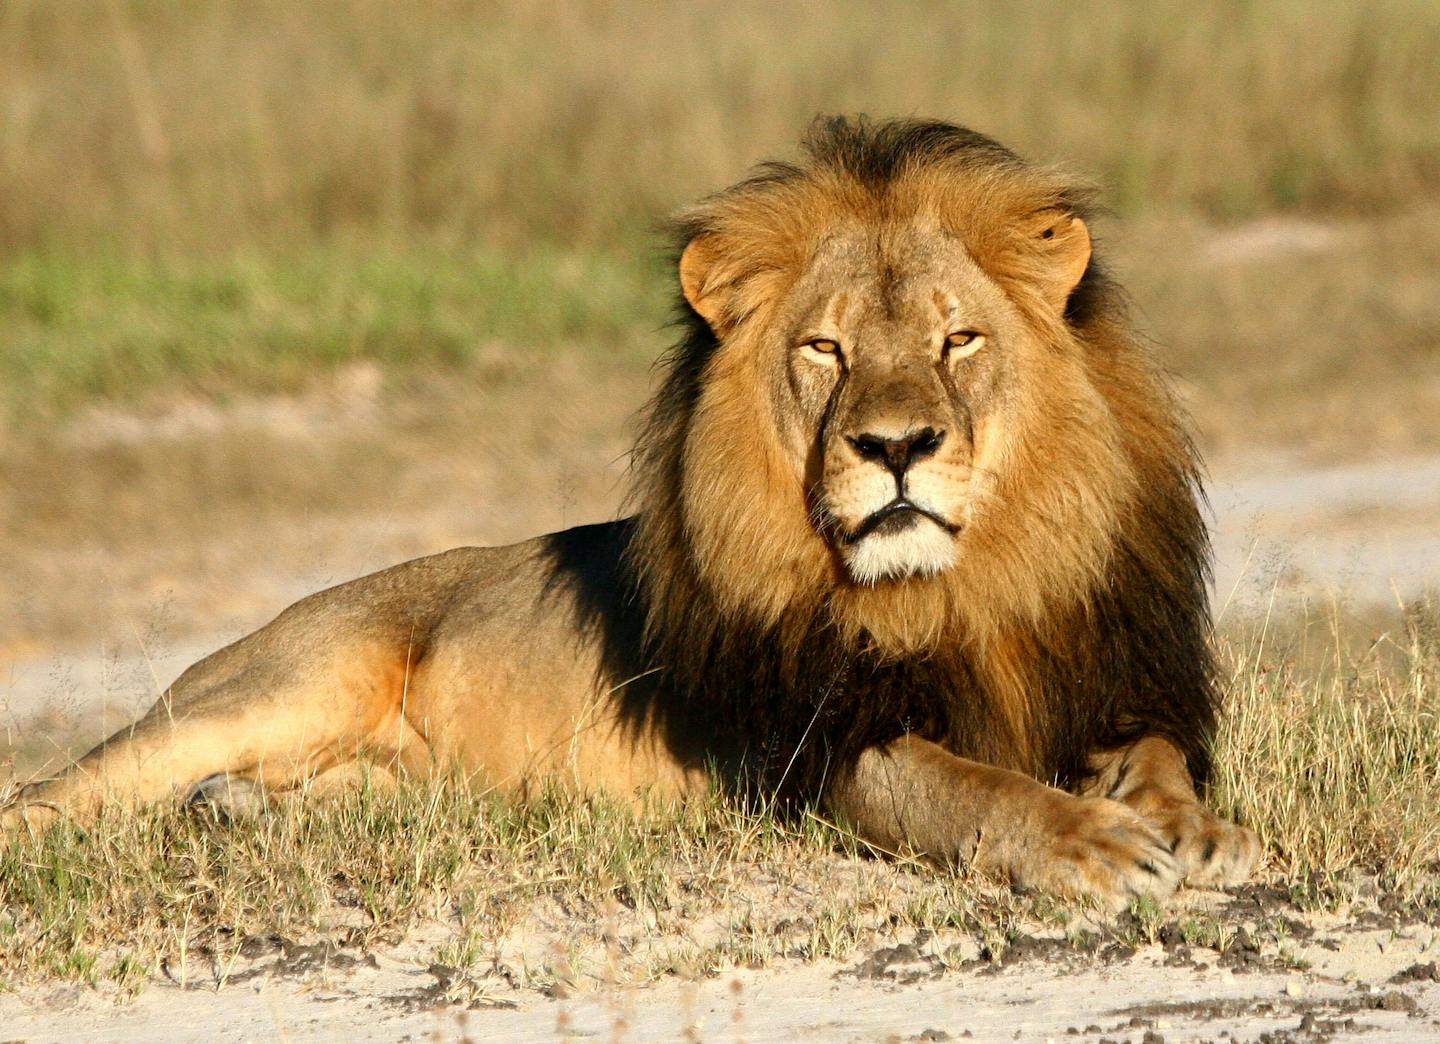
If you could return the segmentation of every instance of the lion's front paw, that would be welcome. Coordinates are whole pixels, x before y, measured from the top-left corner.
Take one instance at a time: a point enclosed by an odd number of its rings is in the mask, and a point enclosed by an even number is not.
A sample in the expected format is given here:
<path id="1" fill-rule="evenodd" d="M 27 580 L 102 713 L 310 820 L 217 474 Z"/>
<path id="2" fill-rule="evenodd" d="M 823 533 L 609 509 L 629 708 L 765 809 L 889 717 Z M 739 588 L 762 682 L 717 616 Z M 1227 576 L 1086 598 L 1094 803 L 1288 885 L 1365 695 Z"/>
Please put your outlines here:
<path id="1" fill-rule="evenodd" d="M 1040 827 L 1040 841 L 1017 861 L 1011 872 L 1015 885 L 1099 900 L 1109 909 L 1118 910 L 1139 898 L 1164 899 L 1177 888 L 1185 867 L 1150 824 L 1124 804 L 1109 799 L 1069 797 L 1055 803 Z"/>
<path id="2" fill-rule="evenodd" d="M 1240 884 L 1248 880 L 1260 858 L 1262 847 L 1259 837 L 1254 831 L 1223 819 L 1196 802 L 1176 802 L 1163 808 L 1146 812 L 1146 818 L 1157 830 L 1183 864 L 1185 884 L 1202 888 L 1221 888 Z"/>

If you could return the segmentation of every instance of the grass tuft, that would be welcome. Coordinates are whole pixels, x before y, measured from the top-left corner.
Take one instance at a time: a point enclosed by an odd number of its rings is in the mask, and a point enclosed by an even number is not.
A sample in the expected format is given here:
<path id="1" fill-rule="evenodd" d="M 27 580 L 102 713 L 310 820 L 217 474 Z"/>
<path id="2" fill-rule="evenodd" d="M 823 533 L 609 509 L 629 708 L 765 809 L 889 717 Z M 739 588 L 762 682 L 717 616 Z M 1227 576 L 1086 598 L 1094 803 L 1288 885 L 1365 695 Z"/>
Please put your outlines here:
<path id="1" fill-rule="evenodd" d="M 1301 620 L 1295 637 L 1281 638 L 1263 621 L 1246 640 L 1222 642 L 1222 655 L 1229 673 L 1227 713 L 1216 746 L 1217 777 L 1214 797 L 1218 810 L 1257 827 L 1268 846 L 1274 871 L 1300 899 L 1331 902 L 1353 899 L 1364 875 L 1376 874 L 1380 891 L 1401 901 L 1431 903 L 1440 897 L 1440 828 L 1433 810 L 1440 807 L 1440 646 L 1434 641 L 1440 608 L 1431 596 L 1408 607 L 1403 621 L 1381 633 L 1358 653 L 1352 652 L 1335 616 Z"/>

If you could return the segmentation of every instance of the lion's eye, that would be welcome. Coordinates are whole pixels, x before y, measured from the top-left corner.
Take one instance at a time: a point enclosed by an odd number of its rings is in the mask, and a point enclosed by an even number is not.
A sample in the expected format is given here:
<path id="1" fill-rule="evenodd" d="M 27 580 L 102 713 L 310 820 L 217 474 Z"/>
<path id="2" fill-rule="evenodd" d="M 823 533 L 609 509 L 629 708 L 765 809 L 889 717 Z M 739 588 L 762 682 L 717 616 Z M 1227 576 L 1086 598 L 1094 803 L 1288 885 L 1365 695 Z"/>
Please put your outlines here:
<path id="1" fill-rule="evenodd" d="M 945 339 L 943 349 L 944 358 L 948 361 L 962 359 L 974 354 L 981 346 L 985 339 L 983 335 L 976 331 L 967 330 L 951 333 Z"/>
<path id="2" fill-rule="evenodd" d="M 828 364 L 837 362 L 841 355 L 840 345 L 835 340 L 826 338 L 813 338 L 802 343 L 800 347 L 802 351 L 816 361 L 823 362 Z"/>

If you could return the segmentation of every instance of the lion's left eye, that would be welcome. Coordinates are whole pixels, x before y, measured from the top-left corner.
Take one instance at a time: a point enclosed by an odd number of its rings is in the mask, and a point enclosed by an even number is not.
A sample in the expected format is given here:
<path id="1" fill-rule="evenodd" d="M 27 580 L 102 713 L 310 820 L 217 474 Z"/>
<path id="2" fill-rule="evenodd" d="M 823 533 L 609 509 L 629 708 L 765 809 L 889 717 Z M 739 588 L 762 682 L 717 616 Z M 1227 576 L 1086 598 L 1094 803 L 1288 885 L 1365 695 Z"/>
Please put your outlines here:
<path id="1" fill-rule="evenodd" d="M 943 351 L 946 359 L 951 361 L 969 356 L 975 353 L 983 343 L 985 339 L 983 335 L 976 331 L 966 330 L 952 333 L 947 336 L 944 341 Z"/>
<path id="2" fill-rule="evenodd" d="M 840 365 L 843 356 L 842 349 L 838 342 L 832 339 L 821 337 L 815 337 L 802 342 L 799 347 L 802 355 L 811 361 L 829 367 Z"/>

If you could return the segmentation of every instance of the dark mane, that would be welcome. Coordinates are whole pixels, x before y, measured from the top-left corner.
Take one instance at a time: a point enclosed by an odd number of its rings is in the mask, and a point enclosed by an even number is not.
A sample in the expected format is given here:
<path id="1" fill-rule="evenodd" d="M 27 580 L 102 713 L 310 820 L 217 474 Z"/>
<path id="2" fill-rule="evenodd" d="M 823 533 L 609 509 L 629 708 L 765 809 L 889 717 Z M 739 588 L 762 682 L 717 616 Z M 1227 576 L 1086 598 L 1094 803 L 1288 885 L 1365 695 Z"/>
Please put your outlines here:
<path id="1" fill-rule="evenodd" d="M 1015 768 L 1066 787 L 1084 779 L 1087 754 L 1137 738 L 1141 729 L 1169 736 L 1185 755 L 1198 785 L 1210 772 L 1208 745 L 1217 715 L 1206 594 L 1209 543 L 1198 509 L 1198 469 L 1187 439 L 1177 436 L 1181 451 L 1138 463 L 1142 483 L 1120 524 L 1102 576 L 1082 603 L 1040 621 L 1016 622 L 1006 641 L 1027 675 L 1027 728 L 1021 736 L 989 681 L 984 649 L 960 632 L 933 647 L 901 657 L 880 653 L 864 639 L 842 639 L 825 600 L 788 608 L 777 622 L 763 624 L 734 611 L 707 585 L 692 555 L 682 508 L 683 448 L 717 343 L 716 335 L 681 297 L 676 308 L 680 339 L 661 363 L 663 378 L 648 410 L 632 461 L 636 518 L 615 531 L 620 565 L 606 581 L 627 592 L 624 637 L 606 641 L 611 678 L 646 677 L 620 695 L 629 714 L 676 723 L 675 740 L 697 728 L 715 739 L 711 748 L 686 753 L 737 765 L 766 791 L 812 800 L 866 748 L 912 732 L 940 742 L 956 754 Z M 817 170 L 838 172 L 876 193 L 918 167 L 943 161 L 1022 173 L 1029 168 L 1009 150 L 975 131 L 937 122 L 907 120 L 883 123 L 836 118 L 817 121 L 805 143 L 806 163 L 771 163 L 723 196 L 809 177 Z M 1124 324 L 1118 292 L 1093 262 L 1067 304 L 1066 318 L 1078 338 L 1102 343 Z M 706 230 L 701 217 L 677 226 L 678 249 Z M 1166 424 L 1182 431 L 1175 406 L 1168 398 L 1151 404 Z M 1087 194 L 1077 188 L 1073 207 L 1080 212 Z"/>

